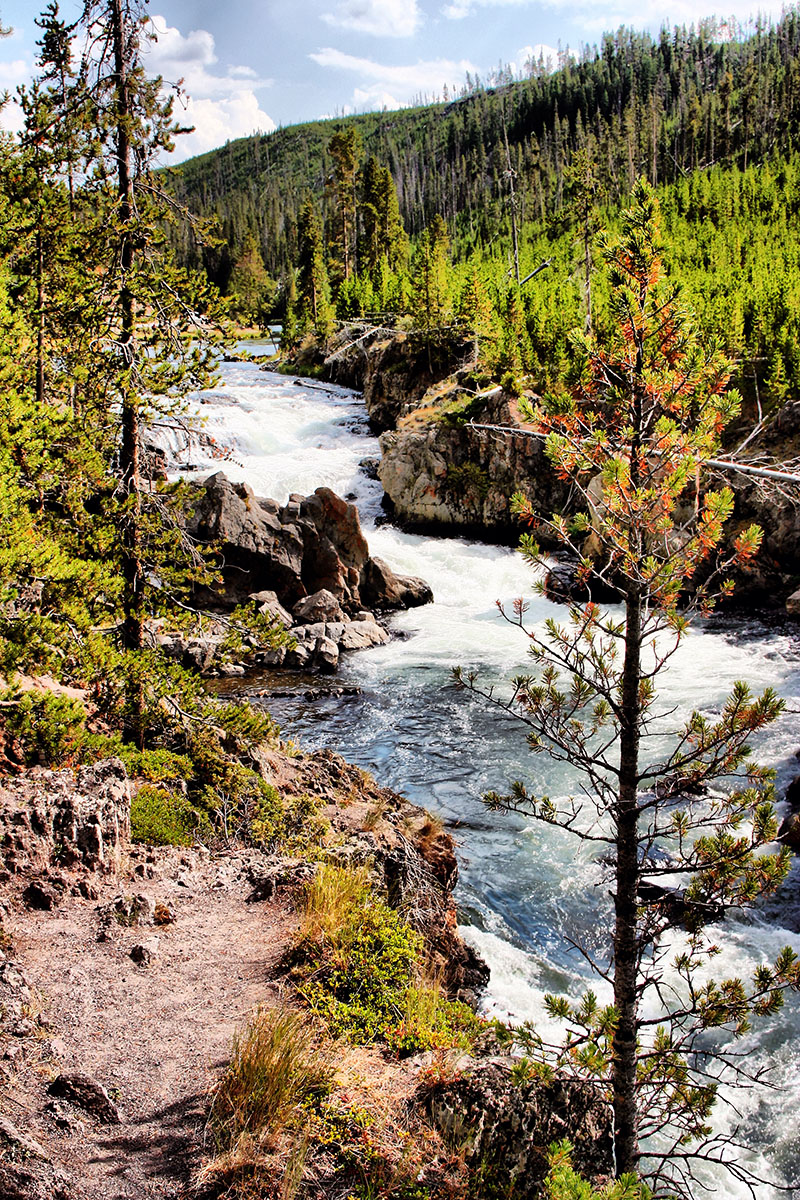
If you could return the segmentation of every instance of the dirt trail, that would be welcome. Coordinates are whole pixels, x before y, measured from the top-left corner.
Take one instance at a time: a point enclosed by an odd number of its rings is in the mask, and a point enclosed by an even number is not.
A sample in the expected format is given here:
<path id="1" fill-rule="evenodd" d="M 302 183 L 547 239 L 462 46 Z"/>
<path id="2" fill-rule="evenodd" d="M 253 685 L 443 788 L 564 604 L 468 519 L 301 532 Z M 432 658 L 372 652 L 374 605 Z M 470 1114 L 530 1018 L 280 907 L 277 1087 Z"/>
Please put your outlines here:
<path id="1" fill-rule="evenodd" d="M 16 913 L 11 925 L 19 965 L 23 968 L 41 1006 L 57 1066 L 44 1055 L 40 1072 L 3 1088 L 0 1110 L 44 1145 L 55 1164 L 61 1165 L 82 1187 L 89 1200 L 179 1196 L 199 1158 L 208 1089 L 228 1056 L 233 1034 L 257 1003 L 275 1004 L 281 992 L 275 969 L 296 921 L 286 902 L 246 903 L 251 887 L 239 859 L 212 859 L 181 851 L 159 853 L 156 864 L 139 866 L 158 877 L 107 880 L 95 902 L 70 897 L 52 912 Z M 71 1107 L 61 1120 L 72 1128 L 58 1129 L 58 1114 L 44 1112 L 46 1083 L 55 1070 L 84 1072 L 106 1087 L 119 1106 L 121 1125 L 102 1125 Z M 112 919 L 107 941 L 97 941 L 102 923 L 97 908 L 123 891 L 170 905 L 176 918 L 171 924 L 127 927 Z M 132 946 L 156 939 L 158 943 L 149 966 L 138 965 L 129 957 Z"/>

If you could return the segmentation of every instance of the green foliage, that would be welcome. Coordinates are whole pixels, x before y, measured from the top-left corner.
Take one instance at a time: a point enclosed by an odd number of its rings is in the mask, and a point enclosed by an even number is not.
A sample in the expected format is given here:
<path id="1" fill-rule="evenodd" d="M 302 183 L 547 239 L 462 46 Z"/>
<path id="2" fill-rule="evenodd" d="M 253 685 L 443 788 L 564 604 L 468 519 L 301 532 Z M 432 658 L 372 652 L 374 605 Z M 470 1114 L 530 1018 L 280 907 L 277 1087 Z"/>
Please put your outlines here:
<path id="1" fill-rule="evenodd" d="M 207 841 L 212 831 L 209 822 L 189 801 L 182 792 L 147 783 L 138 788 L 131 801 L 131 836 L 133 841 L 153 845 L 189 846 L 196 840 Z"/>
<path id="2" fill-rule="evenodd" d="M 437 988 L 422 981 L 423 942 L 398 913 L 373 894 L 365 871 L 355 872 L 324 864 L 308 888 L 304 921 L 291 960 L 298 991 L 316 1014 L 322 1016 L 332 1034 L 359 1043 L 385 1041 L 401 1055 L 438 1047 L 470 1044 L 480 1025 L 470 1009 L 440 996 Z"/>
<path id="3" fill-rule="evenodd" d="M 492 484 L 486 471 L 476 463 L 469 461 L 459 466 L 450 465 L 447 469 L 446 480 L 448 490 L 457 498 L 468 500 L 476 497 L 480 500 L 484 500 Z"/>
<path id="4" fill-rule="evenodd" d="M 596 1190 L 574 1170 L 571 1164 L 572 1147 L 568 1140 L 553 1144 L 549 1148 L 549 1169 L 545 1184 L 547 1200 L 650 1200 L 652 1194 L 645 1184 L 632 1175 L 624 1175 L 619 1179 Z"/>
<path id="5" fill-rule="evenodd" d="M 51 767 L 63 766 L 72 760 L 79 751 L 85 736 L 86 710 L 80 701 L 53 692 L 23 691 L 19 688 L 4 690 L 0 695 L 3 706 L 3 720 L 6 731 L 18 740 L 28 763 Z"/>

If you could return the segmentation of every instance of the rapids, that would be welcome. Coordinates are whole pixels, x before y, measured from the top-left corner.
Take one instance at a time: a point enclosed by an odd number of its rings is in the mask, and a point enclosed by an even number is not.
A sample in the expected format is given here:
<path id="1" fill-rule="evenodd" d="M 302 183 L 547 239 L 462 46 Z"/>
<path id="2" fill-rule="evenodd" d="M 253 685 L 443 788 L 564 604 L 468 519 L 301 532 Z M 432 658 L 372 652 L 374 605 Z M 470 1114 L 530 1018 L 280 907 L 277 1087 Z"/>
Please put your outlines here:
<path id="1" fill-rule="evenodd" d="M 252 362 L 224 364 L 219 385 L 197 397 L 196 407 L 218 448 L 214 455 L 196 445 L 183 454 L 183 473 L 200 477 L 219 469 L 278 501 L 324 484 L 357 503 L 371 551 L 402 573 L 423 576 L 433 588 L 435 604 L 393 617 L 391 644 L 344 657 L 340 682 L 358 685 L 359 693 L 308 701 L 302 693 L 269 704 L 287 734 L 307 748 L 329 746 L 442 818 L 459 842 L 461 873 L 458 895 L 465 934 L 493 968 L 485 1009 L 492 1014 L 542 1021 L 544 993 L 555 990 L 577 997 L 591 976 L 573 941 L 599 947 L 611 907 L 592 854 L 561 832 L 512 816 L 486 813 L 479 797 L 487 789 L 503 790 L 512 779 L 524 779 L 537 793 L 571 794 L 580 784 L 568 771 L 526 751 L 522 730 L 509 717 L 452 690 L 450 667 L 479 668 L 483 680 L 501 689 L 505 679 L 526 669 L 525 635 L 503 619 L 496 603 L 527 596 L 530 624 L 558 615 L 560 610 L 531 592 L 532 573 L 515 551 L 460 539 L 411 536 L 381 521 L 381 487 L 360 464 L 380 456 L 358 393 L 263 372 Z M 681 715 L 696 707 L 713 713 L 736 679 L 746 679 L 754 690 L 773 685 L 796 711 L 800 706 L 800 641 L 791 623 L 716 619 L 695 625 L 659 683 Z M 800 1000 L 790 995 L 781 1014 L 757 1025 L 741 1045 L 753 1062 L 768 1063 L 777 1090 L 723 1093 L 715 1112 L 714 1125 L 734 1131 L 752 1150 L 741 1154 L 758 1172 L 795 1180 L 800 1172 L 795 1102 L 800 1090 L 800 1063 L 795 1047 L 800 1028 Z M 726 919 L 719 929 L 718 975 L 743 974 L 788 942 L 800 954 L 800 867 L 796 866 L 779 896 L 755 912 Z M 800 743 L 795 716 L 787 715 L 758 740 L 758 756 L 777 770 L 778 793 L 799 769 L 794 756 Z M 750 1195 L 743 1186 L 712 1172 L 705 1181 L 731 1200 Z M 772 1200 L 780 1194 L 767 1184 L 757 1187 L 757 1200 Z"/>

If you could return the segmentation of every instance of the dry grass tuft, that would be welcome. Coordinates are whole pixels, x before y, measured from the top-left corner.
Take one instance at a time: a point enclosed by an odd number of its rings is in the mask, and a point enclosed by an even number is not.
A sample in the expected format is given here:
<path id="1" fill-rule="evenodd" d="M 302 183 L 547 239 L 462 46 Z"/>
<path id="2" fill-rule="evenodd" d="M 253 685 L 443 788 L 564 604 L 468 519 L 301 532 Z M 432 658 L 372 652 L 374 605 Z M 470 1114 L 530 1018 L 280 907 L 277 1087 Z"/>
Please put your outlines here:
<path id="1" fill-rule="evenodd" d="M 220 1081 L 211 1106 L 209 1125 L 219 1150 L 230 1150 L 242 1137 L 257 1140 L 289 1124 L 303 1103 L 328 1091 L 333 1080 L 333 1071 L 329 1061 L 315 1043 L 314 1032 L 307 1018 L 290 1011 L 276 1012 L 259 1007 L 247 1026 L 234 1038 L 231 1062 Z"/>

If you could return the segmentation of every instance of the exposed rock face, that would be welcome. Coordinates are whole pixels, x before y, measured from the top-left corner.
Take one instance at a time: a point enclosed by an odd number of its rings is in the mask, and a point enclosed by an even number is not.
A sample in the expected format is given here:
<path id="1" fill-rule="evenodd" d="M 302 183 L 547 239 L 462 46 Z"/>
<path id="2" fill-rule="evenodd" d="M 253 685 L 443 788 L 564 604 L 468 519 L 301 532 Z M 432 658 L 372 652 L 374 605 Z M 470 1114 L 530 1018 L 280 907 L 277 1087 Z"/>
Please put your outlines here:
<path id="1" fill-rule="evenodd" d="M 444 362 L 430 362 L 426 349 L 404 333 L 381 330 L 368 331 L 367 327 L 350 326 L 339 335 L 332 345 L 324 364 L 327 377 L 333 382 L 362 390 L 371 426 L 378 433 L 395 428 L 399 419 L 414 410 L 431 384 L 449 373 L 453 368 L 457 351 L 444 349 Z"/>
<path id="2" fill-rule="evenodd" d="M 327 488 L 319 488 L 309 497 L 293 495 L 283 507 L 273 500 L 257 498 L 246 484 L 233 484 L 220 472 L 198 487 L 197 502 L 188 524 L 189 532 L 201 542 L 218 542 L 223 556 L 223 586 L 203 595 L 202 599 L 229 608 L 268 589 L 283 608 L 291 610 L 308 596 L 325 591 L 330 594 L 341 609 L 350 614 L 362 609 L 365 601 L 380 611 L 429 601 L 431 596 L 417 580 L 407 585 L 386 568 L 374 570 L 356 508 Z M 303 619 L 320 620 L 312 607 Z"/>
<path id="3" fill-rule="evenodd" d="M 613 1173 L 612 1117 L 610 1107 L 590 1084 L 568 1079 L 557 1079 L 551 1083 L 536 1082 L 516 1083 L 512 1076 L 513 1058 L 473 1062 L 455 1081 L 438 1086 L 427 1097 L 426 1105 L 433 1119 L 455 1150 L 466 1154 L 467 1164 L 480 1165 L 501 1195 L 513 1184 L 515 1195 L 533 1198 L 542 1195 L 542 1183 L 547 1171 L 547 1149 L 551 1142 L 568 1137 L 574 1148 L 573 1162 L 578 1171 L 590 1178 Z"/>
<path id="4" fill-rule="evenodd" d="M 111 759 L 77 770 L 32 772 L 23 778 L 5 782 L 0 795 L 0 843 L 6 870 L 13 873 L 29 869 L 45 869 L 50 865 L 53 852 L 57 847 L 58 864 L 67 868 L 81 865 L 92 870 L 104 868 L 128 840 L 130 832 L 130 790 L 125 766 L 117 759 Z M 57 886 L 47 880 L 39 880 L 29 886 L 31 907 L 53 907 L 58 901 Z"/>
<path id="5" fill-rule="evenodd" d="M 550 514 L 566 502 L 566 490 L 553 473 L 540 441 L 524 433 L 483 431 L 441 420 L 419 427 L 410 422 L 381 436 L 382 459 L 378 474 L 398 518 L 408 525 L 480 530 L 493 537 L 517 538 L 520 526 L 510 511 L 510 498 L 516 491 L 524 491 L 543 513 Z M 485 424 L 518 424 L 510 399 L 499 392 L 480 419 Z"/>

